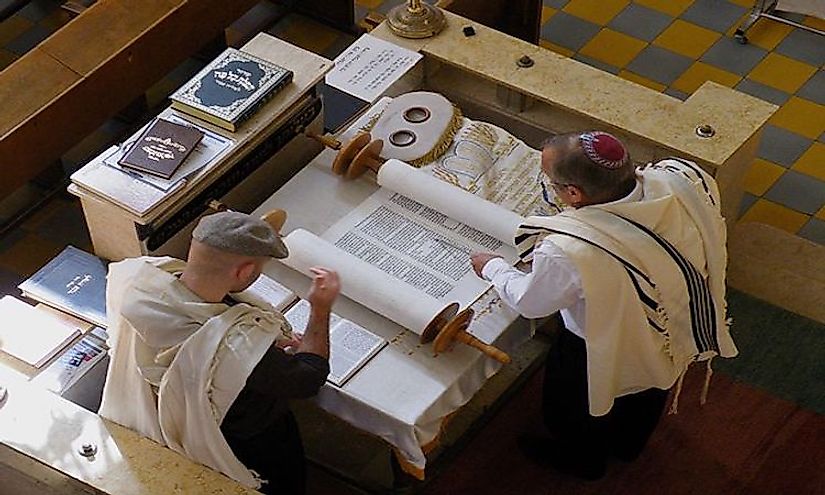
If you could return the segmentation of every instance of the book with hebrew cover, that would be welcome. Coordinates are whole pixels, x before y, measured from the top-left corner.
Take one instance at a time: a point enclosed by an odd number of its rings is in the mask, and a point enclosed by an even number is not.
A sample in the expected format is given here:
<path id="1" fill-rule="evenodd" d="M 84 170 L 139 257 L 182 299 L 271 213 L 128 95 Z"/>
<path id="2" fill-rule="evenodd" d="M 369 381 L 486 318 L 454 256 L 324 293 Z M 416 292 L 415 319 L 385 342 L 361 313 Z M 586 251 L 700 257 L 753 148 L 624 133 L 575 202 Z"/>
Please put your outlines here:
<path id="1" fill-rule="evenodd" d="M 34 274 L 18 286 L 25 296 L 105 328 L 107 326 L 105 297 L 108 266 L 105 260 L 72 246 L 68 246 Z"/>
<path id="2" fill-rule="evenodd" d="M 81 330 L 76 326 L 52 314 L 34 307 L 12 296 L 4 296 L 0 301 L 0 350 L 30 365 L 38 368 L 42 366 L 75 339 L 81 335 Z"/>
<path id="3" fill-rule="evenodd" d="M 230 47 L 170 96 L 173 108 L 233 132 L 265 102 L 279 90 L 286 86 L 292 79 L 292 71 L 242 51 Z"/>
<path id="4" fill-rule="evenodd" d="M 122 166 L 167 179 L 171 178 L 175 171 L 179 168 L 203 137 L 204 133 L 195 127 L 176 123 L 161 119 L 155 119 L 118 162 Z"/>

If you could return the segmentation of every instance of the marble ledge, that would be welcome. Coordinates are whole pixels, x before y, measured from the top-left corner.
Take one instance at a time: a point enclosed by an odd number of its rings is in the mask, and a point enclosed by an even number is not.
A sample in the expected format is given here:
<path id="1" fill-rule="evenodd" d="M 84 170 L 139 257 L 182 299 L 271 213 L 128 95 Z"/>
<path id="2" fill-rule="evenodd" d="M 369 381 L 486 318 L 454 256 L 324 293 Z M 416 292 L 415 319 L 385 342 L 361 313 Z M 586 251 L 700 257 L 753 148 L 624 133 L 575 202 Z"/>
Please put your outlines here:
<path id="1" fill-rule="evenodd" d="M 825 262 L 825 247 L 769 225 L 753 222 L 745 222 L 737 225 L 731 233 L 728 245 L 729 254 L 728 283 L 731 287 L 825 325 Z"/>
<path id="2" fill-rule="evenodd" d="M 7 446 L 103 493 L 122 495 L 177 494 L 242 495 L 258 493 L 241 485 L 217 472 L 189 460 L 173 451 L 137 434 L 133 431 L 108 421 L 68 401 L 28 383 L 14 372 L 0 365 L 0 381 L 8 390 L 8 397 L 0 406 L 0 440 Z M 99 449 L 93 459 L 84 458 L 77 451 L 83 443 L 94 443 Z"/>
<path id="3" fill-rule="evenodd" d="M 686 156 L 717 166 L 722 165 L 758 130 L 779 107 L 712 82 L 707 82 L 684 102 L 518 39 L 509 36 L 445 11 L 449 26 L 437 36 L 421 40 L 402 39 L 394 35 L 384 23 L 370 33 L 481 77 L 492 80 L 564 110 L 625 131 L 643 140 L 676 150 Z M 716 129 L 716 135 L 708 140 L 695 135 L 695 127 L 708 123 Z M 531 68 L 519 68 L 515 62 L 523 55 L 528 55 L 535 62 Z M 469 24 L 474 26 L 477 35 L 466 37 L 461 28 Z"/>

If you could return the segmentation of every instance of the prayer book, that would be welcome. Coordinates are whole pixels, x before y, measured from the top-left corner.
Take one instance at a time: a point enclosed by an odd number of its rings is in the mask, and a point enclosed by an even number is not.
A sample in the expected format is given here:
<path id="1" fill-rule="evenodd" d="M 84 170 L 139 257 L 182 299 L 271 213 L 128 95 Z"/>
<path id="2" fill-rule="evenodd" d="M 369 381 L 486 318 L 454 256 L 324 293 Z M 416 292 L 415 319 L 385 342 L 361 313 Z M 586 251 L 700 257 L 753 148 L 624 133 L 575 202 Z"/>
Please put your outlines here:
<path id="1" fill-rule="evenodd" d="M 276 93 L 290 83 L 293 75 L 292 71 L 247 53 L 230 47 L 170 96 L 173 108 L 233 132 L 237 130 L 240 124 L 254 114 L 257 109 Z"/>
<path id="2" fill-rule="evenodd" d="M 71 387 L 90 369 L 105 356 L 108 348 L 105 342 L 105 333 L 99 328 L 95 328 L 69 348 L 32 380 L 32 382 L 56 393 L 60 394 Z"/>
<path id="3" fill-rule="evenodd" d="M 230 297 L 240 302 L 263 308 L 271 307 L 271 309 L 281 312 L 288 306 L 297 300 L 297 296 L 289 289 L 265 274 L 261 274 L 252 285 L 243 291 L 231 294 Z"/>
<path id="4" fill-rule="evenodd" d="M 22 301 L 11 296 L 4 296 L 0 301 L 0 321 L 4 322 L 0 327 L 0 350 L 32 366 L 38 368 L 44 365 L 60 351 L 81 334 L 81 330 L 76 326 L 48 312 L 33 307 Z"/>
<path id="5" fill-rule="evenodd" d="M 165 179 L 169 179 L 189 155 L 204 136 L 203 132 L 194 127 L 172 122 L 162 119 L 155 119 L 135 142 L 127 153 L 121 157 L 118 163 L 125 167 L 147 173 Z"/>
<path id="6" fill-rule="evenodd" d="M 106 306 L 105 295 L 106 291 L 107 261 L 72 246 L 68 246 L 34 274 L 18 286 L 24 296 L 53 307 L 99 326 L 106 328 Z"/>
<path id="7" fill-rule="evenodd" d="M 349 320 L 343 318 L 335 314 L 330 315 L 330 372 L 327 381 L 339 387 L 343 385 L 353 376 L 371 359 L 388 344 L 386 340 L 363 327 Z M 310 305 L 308 301 L 301 299 L 287 311 L 284 315 L 296 334 L 303 334 L 309 321 Z"/>

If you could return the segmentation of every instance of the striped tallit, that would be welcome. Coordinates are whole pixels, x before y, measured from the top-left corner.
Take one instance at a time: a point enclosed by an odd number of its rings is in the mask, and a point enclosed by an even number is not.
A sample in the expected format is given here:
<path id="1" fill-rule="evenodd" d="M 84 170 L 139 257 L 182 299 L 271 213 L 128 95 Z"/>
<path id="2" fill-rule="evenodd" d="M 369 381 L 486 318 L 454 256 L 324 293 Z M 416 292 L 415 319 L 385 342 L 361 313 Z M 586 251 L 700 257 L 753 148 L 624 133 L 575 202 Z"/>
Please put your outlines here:
<path id="1" fill-rule="evenodd" d="M 714 180 L 694 164 L 683 160 L 669 159 L 648 166 L 637 173 L 643 189 L 642 201 L 612 203 L 567 210 L 553 217 L 529 217 L 520 228 L 515 241 L 521 258 L 528 262 L 536 245 L 546 239 L 562 248 L 581 274 L 585 303 L 585 328 L 588 362 L 590 413 L 596 416 L 606 414 L 612 406 L 614 398 L 650 388 L 668 389 L 681 377 L 690 363 L 718 356 L 733 357 L 737 352 L 729 333 L 725 301 L 726 233 L 724 221 L 719 212 L 719 194 Z"/>

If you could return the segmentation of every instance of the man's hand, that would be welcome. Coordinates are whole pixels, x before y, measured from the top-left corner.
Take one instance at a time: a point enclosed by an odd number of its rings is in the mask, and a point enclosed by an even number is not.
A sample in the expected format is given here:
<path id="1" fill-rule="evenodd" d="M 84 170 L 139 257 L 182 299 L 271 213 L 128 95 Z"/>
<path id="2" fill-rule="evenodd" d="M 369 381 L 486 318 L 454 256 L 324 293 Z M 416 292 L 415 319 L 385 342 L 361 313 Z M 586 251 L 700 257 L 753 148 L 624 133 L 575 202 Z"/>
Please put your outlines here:
<path id="1" fill-rule="evenodd" d="M 314 275 L 312 284 L 307 297 L 308 300 L 314 309 L 319 309 L 329 311 L 340 290 L 340 284 L 338 274 L 334 271 L 321 267 L 313 267 L 309 269 Z"/>
<path id="2" fill-rule="evenodd" d="M 503 258 L 500 255 L 492 253 L 473 253 L 470 255 L 470 259 L 473 269 L 477 276 L 482 277 L 482 271 L 484 267 L 491 259 L 498 258 Z"/>

